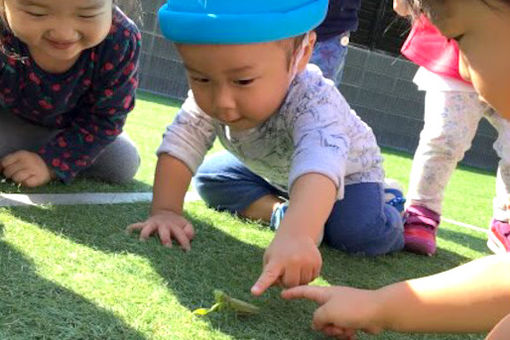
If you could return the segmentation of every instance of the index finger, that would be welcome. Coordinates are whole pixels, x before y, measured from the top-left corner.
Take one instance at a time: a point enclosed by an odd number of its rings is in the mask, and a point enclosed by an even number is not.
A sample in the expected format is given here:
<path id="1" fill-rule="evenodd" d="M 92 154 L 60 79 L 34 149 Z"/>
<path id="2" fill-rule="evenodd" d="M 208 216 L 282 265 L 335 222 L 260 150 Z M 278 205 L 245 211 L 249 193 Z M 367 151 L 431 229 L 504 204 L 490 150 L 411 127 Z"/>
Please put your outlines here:
<path id="1" fill-rule="evenodd" d="M 328 300 L 327 291 L 327 287 L 311 286 L 300 286 L 292 288 L 282 291 L 281 296 L 285 299 L 306 299 L 314 301 L 320 305 L 324 304 Z"/>
<path id="2" fill-rule="evenodd" d="M 256 296 L 260 296 L 270 287 L 277 281 L 282 274 L 283 268 L 278 264 L 272 264 L 270 261 L 264 268 L 262 273 L 256 282 L 251 289 L 252 294 Z"/>

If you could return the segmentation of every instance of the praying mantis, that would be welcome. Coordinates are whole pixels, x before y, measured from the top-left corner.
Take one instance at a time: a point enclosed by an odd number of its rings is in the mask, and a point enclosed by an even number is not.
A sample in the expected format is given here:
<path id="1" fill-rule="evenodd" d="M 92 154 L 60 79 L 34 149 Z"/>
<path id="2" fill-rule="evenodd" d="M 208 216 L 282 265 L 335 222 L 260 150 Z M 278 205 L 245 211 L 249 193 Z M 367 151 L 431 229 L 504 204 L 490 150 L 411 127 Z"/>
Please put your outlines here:
<path id="1" fill-rule="evenodd" d="M 206 308 L 200 308 L 193 311 L 193 314 L 203 316 L 215 311 L 227 310 L 231 310 L 239 314 L 249 315 L 252 314 L 258 314 L 260 309 L 254 305 L 235 298 L 231 297 L 222 291 L 217 289 L 214 290 L 215 304 L 208 309 Z"/>

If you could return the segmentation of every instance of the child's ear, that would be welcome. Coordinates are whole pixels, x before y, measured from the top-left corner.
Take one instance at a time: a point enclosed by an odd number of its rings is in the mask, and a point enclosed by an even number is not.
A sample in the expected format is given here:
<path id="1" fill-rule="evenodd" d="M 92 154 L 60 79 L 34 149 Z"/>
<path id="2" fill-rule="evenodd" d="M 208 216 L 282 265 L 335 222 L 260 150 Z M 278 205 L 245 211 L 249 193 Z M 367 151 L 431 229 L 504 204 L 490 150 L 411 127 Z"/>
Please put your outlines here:
<path id="1" fill-rule="evenodd" d="M 316 32 L 315 31 L 311 31 L 308 35 L 308 42 L 305 47 L 303 53 L 304 51 L 303 56 L 300 61 L 298 65 L 297 64 L 298 73 L 303 72 L 306 67 L 306 66 L 309 62 L 313 53 L 314 48 L 317 38 Z"/>

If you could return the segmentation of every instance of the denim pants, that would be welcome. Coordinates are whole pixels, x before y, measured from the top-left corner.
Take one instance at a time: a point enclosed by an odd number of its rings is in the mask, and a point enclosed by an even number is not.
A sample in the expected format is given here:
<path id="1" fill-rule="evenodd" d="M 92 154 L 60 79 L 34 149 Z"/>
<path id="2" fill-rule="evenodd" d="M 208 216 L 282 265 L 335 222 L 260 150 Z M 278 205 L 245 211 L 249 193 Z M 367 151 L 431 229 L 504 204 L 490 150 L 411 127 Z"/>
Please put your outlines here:
<path id="1" fill-rule="evenodd" d="M 345 60 L 348 50 L 350 31 L 323 41 L 317 42 L 314 49 L 310 62 L 311 63 L 317 65 L 321 70 L 325 78 L 332 79 L 337 87 L 340 85 L 342 79 L 344 66 L 345 66 Z"/>
<path id="2" fill-rule="evenodd" d="M 345 186 L 345 198 L 336 202 L 328 219 L 325 224 L 324 237 L 323 242 L 332 247 L 350 253 L 363 254 L 373 256 L 400 250 L 404 247 L 402 218 L 397 210 L 384 202 L 383 193 L 383 185 L 379 183 L 359 183 Z M 278 189 L 262 178 L 249 170 L 246 166 L 230 153 L 223 152 L 207 159 L 198 170 L 194 178 L 194 185 L 204 201 L 210 206 L 218 210 L 238 213 L 244 210 L 253 202 L 266 195 L 273 195 L 288 198 L 288 194 Z"/>

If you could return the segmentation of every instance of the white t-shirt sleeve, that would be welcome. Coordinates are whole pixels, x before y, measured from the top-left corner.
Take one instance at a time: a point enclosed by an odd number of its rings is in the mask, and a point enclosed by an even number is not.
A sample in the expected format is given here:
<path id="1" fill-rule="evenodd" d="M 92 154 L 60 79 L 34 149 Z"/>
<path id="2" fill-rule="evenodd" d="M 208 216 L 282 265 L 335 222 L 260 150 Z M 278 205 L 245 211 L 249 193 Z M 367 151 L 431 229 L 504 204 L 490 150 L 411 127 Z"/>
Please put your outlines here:
<path id="1" fill-rule="evenodd" d="M 172 123 L 166 129 L 162 142 L 157 151 L 158 155 L 165 153 L 170 155 L 180 160 L 186 164 L 194 174 L 201 163 L 202 163 L 205 155 L 212 145 L 216 136 L 215 129 L 212 122 L 212 118 L 210 117 L 198 107 L 190 91 L 186 100 Z"/>

